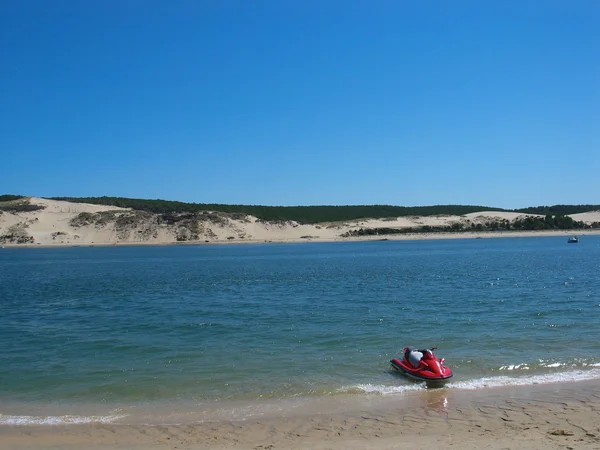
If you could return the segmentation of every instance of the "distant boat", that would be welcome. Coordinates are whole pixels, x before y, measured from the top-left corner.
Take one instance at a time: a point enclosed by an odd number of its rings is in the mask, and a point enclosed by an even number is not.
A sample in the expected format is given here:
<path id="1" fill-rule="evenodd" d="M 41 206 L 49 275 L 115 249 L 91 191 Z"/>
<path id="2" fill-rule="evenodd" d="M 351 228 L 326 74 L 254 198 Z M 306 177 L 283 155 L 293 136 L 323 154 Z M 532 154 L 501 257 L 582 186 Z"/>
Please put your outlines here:
<path id="1" fill-rule="evenodd" d="M 578 238 L 575 236 L 571 237 L 570 237 L 567 242 L 570 243 L 578 243 Z"/>

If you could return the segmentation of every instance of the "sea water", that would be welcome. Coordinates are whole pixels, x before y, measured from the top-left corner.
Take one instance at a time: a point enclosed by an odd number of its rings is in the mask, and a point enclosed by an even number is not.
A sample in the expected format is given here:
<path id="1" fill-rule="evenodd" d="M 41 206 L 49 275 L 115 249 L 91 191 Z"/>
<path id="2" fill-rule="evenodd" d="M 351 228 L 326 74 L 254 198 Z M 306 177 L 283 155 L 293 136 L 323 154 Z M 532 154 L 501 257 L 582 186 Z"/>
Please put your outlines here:
<path id="1" fill-rule="evenodd" d="M 407 344 L 421 347 L 438 346 L 437 355 L 445 358 L 455 375 L 445 389 L 487 389 L 491 387 L 600 378 L 600 236 L 584 236 L 578 244 L 567 244 L 566 237 L 550 237 L 280 244 L 93 247 L 16 249 L 0 249 L 0 424 L 112 421 L 144 411 L 143 417 L 187 417 L 199 420 L 248 417 L 260 409 L 281 411 L 282 405 L 317 404 L 327 398 L 358 398 L 371 395 L 395 395 L 426 388 L 393 372 L 389 363 Z"/>

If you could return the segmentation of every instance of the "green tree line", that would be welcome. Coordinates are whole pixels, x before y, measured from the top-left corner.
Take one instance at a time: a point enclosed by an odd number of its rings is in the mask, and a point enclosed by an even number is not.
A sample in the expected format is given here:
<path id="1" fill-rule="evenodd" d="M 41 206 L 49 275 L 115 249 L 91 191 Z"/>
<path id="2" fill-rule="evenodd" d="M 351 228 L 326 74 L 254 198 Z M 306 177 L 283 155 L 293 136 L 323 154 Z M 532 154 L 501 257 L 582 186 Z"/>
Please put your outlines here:
<path id="1" fill-rule="evenodd" d="M 0 195 L 0 212 L 4 211 L 12 213 L 21 212 L 29 212 L 44 209 L 44 207 L 39 205 L 34 205 L 30 204 L 26 196 L 5 194 L 6 195 Z"/>
<path id="2" fill-rule="evenodd" d="M 531 207 L 513 210 L 516 212 L 521 212 L 527 214 L 552 215 L 552 216 L 561 215 L 566 215 L 582 213 L 592 211 L 596 211 L 600 210 L 600 205 L 555 205 L 551 206 L 541 206 Z"/>
<path id="3" fill-rule="evenodd" d="M 498 231 L 541 230 L 576 230 L 590 228 L 600 228 L 600 223 L 595 223 L 591 225 L 587 225 L 581 221 L 576 221 L 567 216 L 554 216 L 548 215 L 543 218 L 533 217 L 528 217 L 511 222 L 504 219 L 489 221 L 485 223 L 473 223 L 469 224 L 457 223 L 447 226 L 427 226 L 400 228 L 388 228 L 384 227 L 374 228 L 364 228 L 349 231 L 343 235 L 343 237 L 388 235 L 401 234 L 441 232 L 456 233 L 474 231 Z"/>
<path id="4" fill-rule="evenodd" d="M 26 197 L 19 195 L 3 194 L 5 195 L 0 195 L 0 202 L 3 202 L 17 200 L 24 198 Z"/>
<path id="5" fill-rule="evenodd" d="M 135 199 L 116 197 L 90 197 L 84 198 L 62 197 L 54 197 L 51 199 L 73 202 L 97 204 L 128 208 L 161 214 L 178 213 L 186 212 L 191 213 L 203 211 L 216 211 L 230 213 L 241 213 L 255 216 L 261 219 L 270 221 L 281 220 L 291 220 L 303 223 L 315 223 L 344 221 L 371 218 L 382 218 L 406 216 L 459 215 L 482 211 L 503 211 L 503 209 L 480 206 L 450 205 L 443 205 L 408 207 L 384 205 L 328 206 L 275 206 L 187 203 L 175 201 Z"/>
<path id="6" fill-rule="evenodd" d="M 203 211 L 213 211 L 253 215 L 261 219 L 271 221 L 281 221 L 292 220 L 302 223 L 318 223 L 357 220 L 369 218 L 382 218 L 412 216 L 451 215 L 463 215 L 474 212 L 487 211 L 506 211 L 557 217 L 584 212 L 600 210 L 600 205 L 567 205 L 539 206 L 512 210 L 492 207 L 469 205 L 441 205 L 408 207 L 387 205 L 310 206 L 272 206 L 250 205 L 235 205 L 204 203 L 192 203 L 155 199 L 138 199 L 119 197 L 50 197 L 54 200 L 61 200 L 79 203 L 87 203 L 128 208 L 160 214 L 187 213 L 195 213 Z M 20 195 L 5 194 L 0 196 L 0 202 L 4 202 L 27 198 Z M 528 222 L 523 226 L 531 226 Z"/>

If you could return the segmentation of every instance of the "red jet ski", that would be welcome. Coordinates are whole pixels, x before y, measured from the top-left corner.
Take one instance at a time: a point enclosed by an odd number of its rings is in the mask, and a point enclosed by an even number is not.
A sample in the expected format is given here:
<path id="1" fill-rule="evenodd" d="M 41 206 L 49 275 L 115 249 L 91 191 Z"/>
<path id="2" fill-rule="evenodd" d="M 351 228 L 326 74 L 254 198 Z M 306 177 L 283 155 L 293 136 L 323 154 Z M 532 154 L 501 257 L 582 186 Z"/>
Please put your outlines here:
<path id="1" fill-rule="evenodd" d="M 404 348 L 403 352 L 404 356 L 402 360 L 395 358 L 390 361 L 393 368 L 401 372 L 408 377 L 421 381 L 426 381 L 428 386 L 441 386 L 454 375 L 450 367 L 444 366 L 445 358 L 438 359 L 433 352 L 438 347 L 433 347 L 429 349 L 418 350 L 411 346 Z"/>

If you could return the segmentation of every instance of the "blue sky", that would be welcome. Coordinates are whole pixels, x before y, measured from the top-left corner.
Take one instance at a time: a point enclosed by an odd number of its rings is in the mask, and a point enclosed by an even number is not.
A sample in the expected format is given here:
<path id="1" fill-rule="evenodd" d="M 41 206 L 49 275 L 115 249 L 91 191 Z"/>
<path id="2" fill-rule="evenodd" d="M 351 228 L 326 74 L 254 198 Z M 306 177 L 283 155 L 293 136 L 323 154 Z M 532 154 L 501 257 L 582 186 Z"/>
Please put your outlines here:
<path id="1" fill-rule="evenodd" d="M 206 203 L 285 205 L 340 204 L 385 204 L 402 205 L 467 204 L 515 208 L 538 205 L 600 203 L 600 3 L 596 1 L 304 1 L 57 1 L 5 0 L 0 5 L 0 192 L 40 196 L 111 196 L 157 198 Z"/>

